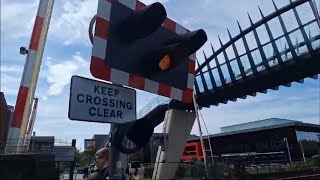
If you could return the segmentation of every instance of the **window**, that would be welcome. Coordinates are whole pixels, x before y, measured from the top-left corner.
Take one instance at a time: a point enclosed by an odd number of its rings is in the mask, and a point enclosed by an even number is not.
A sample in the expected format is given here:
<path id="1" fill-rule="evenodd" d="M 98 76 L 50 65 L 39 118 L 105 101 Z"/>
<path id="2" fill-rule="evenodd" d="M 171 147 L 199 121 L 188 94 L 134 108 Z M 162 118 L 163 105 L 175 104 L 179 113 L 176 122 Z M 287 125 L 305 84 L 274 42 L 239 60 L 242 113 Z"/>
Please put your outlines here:
<path id="1" fill-rule="evenodd" d="M 318 132 L 312 132 L 300 131 L 296 131 L 296 135 L 298 142 L 305 141 L 311 141 L 320 142 L 320 133 Z"/>
<path id="2" fill-rule="evenodd" d="M 296 131 L 296 133 L 297 139 L 300 144 L 300 145 L 303 150 L 305 154 L 305 157 L 311 157 L 319 153 L 318 151 L 320 143 L 319 142 L 320 133 L 318 132 L 312 132 L 300 131 Z"/>
<path id="3" fill-rule="evenodd" d="M 183 156 L 197 155 L 196 154 L 196 147 L 194 146 L 187 146 L 184 151 Z"/>

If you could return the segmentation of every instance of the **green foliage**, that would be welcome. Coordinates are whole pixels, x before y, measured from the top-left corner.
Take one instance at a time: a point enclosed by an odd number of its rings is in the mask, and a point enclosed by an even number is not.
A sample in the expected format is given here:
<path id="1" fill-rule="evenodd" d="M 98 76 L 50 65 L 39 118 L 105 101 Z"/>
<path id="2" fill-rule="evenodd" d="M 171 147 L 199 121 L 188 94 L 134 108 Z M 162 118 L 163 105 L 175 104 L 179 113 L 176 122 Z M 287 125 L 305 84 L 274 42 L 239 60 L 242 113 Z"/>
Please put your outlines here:
<path id="1" fill-rule="evenodd" d="M 93 156 L 95 155 L 91 154 L 87 154 L 84 152 L 80 152 L 80 150 L 78 149 L 76 149 L 75 159 L 75 163 L 79 165 L 80 167 L 84 167 L 92 163 L 93 159 Z"/>
<path id="2" fill-rule="evenodd" d="M 192 177 L 194 173 L 194 168 L 193 164 L 188 164 L 180 163 L 179 166 L 179 168 L 177 172 L 176 176 L 180 178 L 187 177 Z"/>
<path id="3" fill-rule="evenodd" d="M 308 158 L 319 153 L 318 150 L 319 152 L 320 146 L 319 148 L 319 143 L 315 141 L 310 141 L 305 140 L 301 141 L 302 146 L 305 153 L 306 158 Z"/>
<path id="4" fill-rule="evenodd" d="M 318 167 L 319 169 L 320 165 L 320 155 L 316 155 L 311 158 L 306 160 L 308 164 L 310 164 L 311 167 Z"/>

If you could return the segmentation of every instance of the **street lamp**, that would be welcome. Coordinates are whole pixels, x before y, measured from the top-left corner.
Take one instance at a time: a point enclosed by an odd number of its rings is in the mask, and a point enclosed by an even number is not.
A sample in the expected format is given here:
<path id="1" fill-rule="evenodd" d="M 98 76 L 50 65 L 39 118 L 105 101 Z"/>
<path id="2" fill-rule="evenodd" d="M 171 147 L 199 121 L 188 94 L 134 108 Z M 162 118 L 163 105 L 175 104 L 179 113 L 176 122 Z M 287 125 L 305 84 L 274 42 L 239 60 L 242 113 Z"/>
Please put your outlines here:
<path id="1" fill-rule="evenodd" d="M 289 147 L 288 139 L 286 138 L 282 139 L 284 140 L 285 143 L 286 141 L 286 145 L 288 153 L 290 164 L 292 164 L 291 155 Z"/>

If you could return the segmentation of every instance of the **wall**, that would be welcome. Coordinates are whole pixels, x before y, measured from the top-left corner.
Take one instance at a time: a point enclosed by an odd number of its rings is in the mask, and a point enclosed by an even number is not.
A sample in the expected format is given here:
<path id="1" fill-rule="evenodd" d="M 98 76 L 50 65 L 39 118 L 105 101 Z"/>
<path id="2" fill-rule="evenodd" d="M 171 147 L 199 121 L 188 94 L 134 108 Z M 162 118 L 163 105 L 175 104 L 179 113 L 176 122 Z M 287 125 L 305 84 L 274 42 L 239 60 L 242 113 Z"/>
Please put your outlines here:
<path id="1" fill-rule="evenodd" d="M 284 137 L 288 139 L 291 156 L 293 160 L 297 159 L 301 159 L 301 151 L 298 144 L 295 131 L 296 127 L 282 127 L 284 128 L 271 129 L 253 132 L 225 136 L 215 137 L 211 138 L 211 142 L 213 146 L 213 151 L 214 155 L 218 155 L 232 153 L 256 152 L 258 153 L 277 152 L 281 152 L 281 151 L 285 153 L 285 157 L 288 158 L 287 147 L 284 141 Z"/>
<path id="2" fill-rule="evenodd" d="M 5 97 L 3 92 L 0 92 L 0 154 L 4 153 L 8 131 L 9 123 L 9 117 L 8 108 Z"/>

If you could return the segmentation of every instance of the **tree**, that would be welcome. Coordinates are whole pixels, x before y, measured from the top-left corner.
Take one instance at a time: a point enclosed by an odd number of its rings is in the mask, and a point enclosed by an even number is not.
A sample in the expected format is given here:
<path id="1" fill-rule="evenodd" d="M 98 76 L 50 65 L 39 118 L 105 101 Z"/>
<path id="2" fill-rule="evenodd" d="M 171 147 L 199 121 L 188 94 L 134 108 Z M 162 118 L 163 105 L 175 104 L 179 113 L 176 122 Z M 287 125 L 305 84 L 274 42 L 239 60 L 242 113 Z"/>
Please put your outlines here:
<path id="1" fill-rule="evenodd" d="M 306 157 L 308 158 L 314 155 L 318 154 L 319 148 L 319 143 L 316 141 L 314 141 L 302 140 L 301 143 Z"/>
<path id="2" fill-rule="evenodd" d="M 92 163 L 93 159 L 93 155 L 91 154 L 87 154 L 84 152 L 80 152 L 80 150 L 78 149 L 76 149 L 75 159 L 75 163 L 79 165 L 80 167 L 84 167 Z"/>

